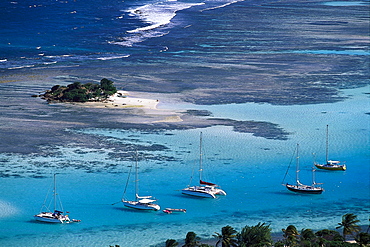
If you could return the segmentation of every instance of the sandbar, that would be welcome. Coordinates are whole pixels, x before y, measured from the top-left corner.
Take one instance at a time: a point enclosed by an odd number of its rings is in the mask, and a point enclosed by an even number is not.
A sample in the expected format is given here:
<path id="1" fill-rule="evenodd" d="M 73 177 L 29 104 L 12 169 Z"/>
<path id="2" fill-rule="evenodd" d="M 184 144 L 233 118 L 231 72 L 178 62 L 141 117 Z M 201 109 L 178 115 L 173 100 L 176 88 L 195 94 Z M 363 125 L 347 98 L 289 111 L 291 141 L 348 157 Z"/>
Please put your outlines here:
<path id="1" fill-rule="evenodd" d="M 159 102 L 159 100 L 140 98 L 130 96 L 130 93 L 126 91 L 119 90 L 113 95 L 112 95 L 106 100 L 100 102 L 96 102 L 74 103 L 81 106 L 89 107 L 104 108 L 138 108 L 153 109 L 157 109 L 157 106 Z"/>

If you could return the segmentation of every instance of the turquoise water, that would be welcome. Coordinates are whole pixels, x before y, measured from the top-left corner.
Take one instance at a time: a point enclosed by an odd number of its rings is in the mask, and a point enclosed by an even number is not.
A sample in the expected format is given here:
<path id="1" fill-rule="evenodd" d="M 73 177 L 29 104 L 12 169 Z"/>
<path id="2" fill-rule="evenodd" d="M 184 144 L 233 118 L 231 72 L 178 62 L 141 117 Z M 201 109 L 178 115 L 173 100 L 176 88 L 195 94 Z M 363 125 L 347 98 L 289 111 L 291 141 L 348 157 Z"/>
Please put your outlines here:
<path id="1" fill-rule="evenodd" d="M 166 239 L 184 239 L 188 231 L 193 231 L 205 240 L 229 224 L 237 229 L 260 222 L 270 223 L 274 233 L 281 234 L 281 229 L 293 223 L 297 228 L 334 229 L 345 213 L 355 213 L 364 225 L 369 221 L 369 91 L 369 55 L 369 1 L 289 1 L 179 0 L 175 1 L 139 0 L 67 1 L 38 0 L 36 4 L 29 1 L 0 1 L 0 32 L 0 138 L 0 246 L 105 246 L 114 245 L 139 247 L 162 246 Z M 196 123 L 184 122 L 174 126 L 153 123 L 133 126 L 149 131 L 126 130 L 126 120 L 139 120 L 128 110 L 82 108 L 60 104 L 48 104 L 40 99 L 30 97 L 56 85 L 67 85 L 74 82 L 98 82 L 104 77 L 113 80 L 117 88 L 133 92 L 145 93 L 147 98 L 161 99 L 158 108 L 180 111 L 193 110 L 209 111 L 212 117 L 243 121 L 261 121 L 274 124 L 288 132 L 288 140 L 275 140 L 237 132 L 227 126 L 197 128 L 200 116 L 196 116 Z M 301 182 L 311 183 L 311 169 L 314 159 L 322 163 L 325 158 L 325 130 L 328 123 L 330 132 L 330 158 L 344 161 L 349 169 L 344 172 L 316 171 L 316 181 L 324 183 L 325 192 L 321 195 L 297 195 L 287 191 L 282 182 L 295 182 L 294 169 L 289 171 L 286 181 L 282 181 L 297 143 L 301 146 Z M 161 207 L 187 208 L 187 213 L 168 215 L 162 212 L 140 212 L 124 208 L 119 202 L 123 194 L 135 146 L 140 149 L 140 195 L 155 195 Z M 80 223 L 57 225 L 41 224 L 33 221 L 33 215 L 39 212 L 51 183 L 53 173 L 57 173 L 59 194 L 70 217 L 80 219 Z M 204 154 L 204 179 L 219 183 L 228 195 L 214 200 L 194 198 L 182 195 L 181 190 L 197 177 L 199 132 L 203 132 Z M 129 183 L 127 197 L 132 198 L 134 183 Z M 183 123 L 193 130 L 162 130 L 181 128 Z"/>
<path id="2" fill-rule="evenodd" d="M 26 172 L 24 166 L 35 171 L 38 162 L 51 165 L 38 170 L 39 174 L 47 175 L 48 179 L 22 178 L 2 178 L 0 208 L 1 245 L 48 246 L 105 246 L 116 244 L 123 246 L 148 246 L 162 243 L 167 239 L 184 239 L 187 231 L 193 231 L 203 238 L 210 238 L 214 232 L 219 232 L 223 226 L 230 225 L 239 230 L 246 225 L 252 225 L 262 222 L 270 223 L 273 231 L 278 233 L 289 224 L 294 224 L 298 229 L 307 228 L 317 229 L 334 228 L 345 213 L 355 213 L 363 224 L 367 223 L 369 212 L 369 131 L 367 87 L 344 91 L 349 100 L 333 104 L 290 106 L 273 106 L 266 104 L 238 104 L 201 107 L 213 111 L 215 117 L 221 116 L 241 120 L 270 121 L 285 127 L 291 134 L 288 141 L 269 140 L 235 132 L 229 127 L 212 127 L 203 129 L 204 165 L 204 177 L 221 185 L 228 195 L 213 200 L 189 197 L 181 194 L 180 190 L 189 184 L 193 172 L 198 167 L 199 134 L 200 130 L 170 131 L 155 134 L 151 133 L 92 128 L 68 131 L 107 137 L 113 142 L 147 145 L 162 144 L 169 148 L 163 151 L 157 151 L 156 155 L 171 156 L 176 160 L 151 160 L 148 153 L 139 162 L 140 195 L 155 195 L 161 207 L 187 208 L 187 213 L 168 215 L 162 212 L 142 212 L 124 208 L 120 202 L 129 170 L 133 163 L 110 158 L 108 154 L 116 151 L 102 148 L 90 149 L 60 147 L 56 157 L 44 157 L 28 155 L 21 156 L 1 154 L 3 165 Z M 330 147 L 330 158 L 345 161 L 348 169 L 344 172 L 316 171 L 316 181 L 324 183 L 325 192 L 321 195 L 298 195 L 288 191 L 281 184 L 297 143 L 301 145 L 301 182 L 311 183 L 312 153 L 316 153 L 316 161 L 325 160 L 325 126 L 329 123 Z M 55 170 L 59 173 L 57 177 L 59 194 L 71 218 L 82 219 L 81 223 L 58 225 L 41 224 L 33 221 L 32 216 L 39 211 Z M 63 162 L 94 166 L 94 170 L 87 172 L 82 168 L 58 168 Z M 285 182 L 294 182 L 295 173 L 291 169 Z M 129 184 L 128 195 L 133 194 L 133 184 Z M 164 103 L 161 108 L 170 107 Z M 123 153 L 129 150 L 118 150 Z"/>
<path id="3" fill-rule="evenodd" d="M 330 2 L 326 2 L 322 3 L 325 5 L 332 6 L 355 6 L 364 5 L 368 4 L 364 1 L 328 1 Z"/>

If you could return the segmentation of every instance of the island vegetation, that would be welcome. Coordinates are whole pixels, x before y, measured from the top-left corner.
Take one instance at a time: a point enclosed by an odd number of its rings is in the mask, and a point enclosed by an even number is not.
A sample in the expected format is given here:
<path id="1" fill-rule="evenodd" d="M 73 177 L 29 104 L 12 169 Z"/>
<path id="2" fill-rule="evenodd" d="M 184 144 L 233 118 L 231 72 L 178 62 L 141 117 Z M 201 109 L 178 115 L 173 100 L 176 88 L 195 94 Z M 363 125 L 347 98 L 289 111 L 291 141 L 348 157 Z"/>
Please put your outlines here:
<path id="1" fill-rule="evenodd" d="M 157 245 L 155 246 L 176 247 L 256 247 L 342 247 L 353 247 L 355 246 L 366 247 L 370 246 L 370 234 L 368 233 L 370 225 L 366 232 L 361 232 L 361 227 L 356 223 L 360 222 L 354 214 L 349 213 L 342 216 L 342 220 L 335 229 L 342 229 L 342 234 L 335 230 L 326 229 L 315 232 L 311 229 L 303 229 L 299 232 L 294 225 L 290 225 L 286 228 L 282 230 L 282 239 L 275 239 L 272 237 L 270 225 L 263 223 L 259 223 L 254 226 L 246 226 L 239 232 L 232 227 L 228 225 L 222 228 L 220 233 L 215 232 L 214 236 L 215 240 L 207 240 L 202 242 L 195 232 L 188 232 L 185 239 L 181 245 L 175 239 L 169 239 L 162 245 Z M 348 241 L 348 236 L 352 236 L 352 241 Z M 112 247 L 119 247 L 119 245 L 109 246 Z"/>
<path id="2" fill-rule="evenodd" d="M 110 96 L 116 93 L 118 91 L 114 85 L 113 81 L 103 78 L 100 82 L 100 84 L 92 83 L 87 83 L 83 84 L 79 82 L 75 82 L 66 86 L 55 85 L 51 89 L 46 91 L 44 94 L 40 95 L 43 99 L 45 99 L 50 102 L 54 101 L 59 102 L 82 102 L 95 101 L 93 102 L 100 101 L 104 101 Z"/>

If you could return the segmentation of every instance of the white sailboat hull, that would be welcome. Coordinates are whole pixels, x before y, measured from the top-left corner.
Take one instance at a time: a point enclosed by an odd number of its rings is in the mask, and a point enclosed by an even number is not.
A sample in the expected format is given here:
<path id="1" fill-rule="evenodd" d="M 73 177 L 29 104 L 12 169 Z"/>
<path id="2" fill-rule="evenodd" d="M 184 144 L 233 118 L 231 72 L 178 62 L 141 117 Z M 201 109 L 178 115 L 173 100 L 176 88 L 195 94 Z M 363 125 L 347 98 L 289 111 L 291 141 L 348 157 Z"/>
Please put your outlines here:
<path id="1" fill-rule="evenodd" d="M 187 188 L 182 190 L 182 194 L 186 194 L 187 195 L 200 197 L 209 198 L 216 198 L 216 196 L 214 194 L 201 191 L 191 190 L 190 190 Z"/>
<path id="2" fill-rule="evenodd" d="M 345 171 L 346 169 L 346 165 L 342 165 L 338 164 L 340 162 L 335 163 L 331 163 L 329 160 L 328 163 L 324 164 L 318 164 L 316 163 L 314 164 L 317 168 L 326 170 L 341 171 Z"/>
<path id="3" fill-rule="evenodd" d="M 50 212 L 42 212 L 42 213 L 35 215 L 34 218 L 35 220 L 48 223 L 67 223 L 71 222 L 71 221 L 68 216 L 64 215 L 62 215 L 56 216 L 54 213 Z"/>
<path id="4" fill-rule="evenodd" d="M 194 196 L 208 198 L 216 198 L 216 195 L 226 195 L 226 191 L 225 193 L 223 190 L 209 186 L 194 186 L 183 189 L 182 192 L 184 194 Z"/>
<path id="5" fill-rule="evenodd" d="M 321 187 L 317 187 L 306 185 L 301 185 L 303 184 L 296 185 L 286 184 L 286 188 L 291 191 L 299 193 L 310 194 L 320 194 L 324 191 Z"/>
<path id="6" fill-rule="evenodd" d="M 122 200 L 124 206 L 136 209 L 145 210 L 156 210 L 154 211 L 160 210 L 160 206 L 156 204 L 150 203 L 142 203 L 138 201 L 128 201 Z"/>
<path id="7" fill-rule="evenodd" d="M 220 195 L 225 196 L 227 195 L 225 191 L 221 189 L 215 188 L 216 194 L 216 195 Z"/>

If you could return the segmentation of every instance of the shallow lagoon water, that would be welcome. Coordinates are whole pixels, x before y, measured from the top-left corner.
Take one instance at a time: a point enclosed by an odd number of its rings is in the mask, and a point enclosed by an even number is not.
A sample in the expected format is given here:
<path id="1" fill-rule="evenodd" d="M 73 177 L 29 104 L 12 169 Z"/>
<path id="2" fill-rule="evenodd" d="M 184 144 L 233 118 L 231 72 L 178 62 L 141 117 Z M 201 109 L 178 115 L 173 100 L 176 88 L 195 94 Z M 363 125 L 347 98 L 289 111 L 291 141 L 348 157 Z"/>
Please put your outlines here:
<path id="1" fill-rule="evenodd" d="M 105 246 L 118 244 L 122 246 L 162 246 L 166 239 L 184 239 L 188 231 L 194 231 L 203 239 L 210 238 L 224 226 L 230 225 L 237 229 L 260 222 L 270 223 L 274 233 L 281 234 L 281 229 L 293 223 L 297 228 L 334 229 L 344 213 L 355 213 L 364 225 L 368 223 L 369 207 L 369 87 L 363 87 L 369 83 L 368 20 L 368 2 L 321 1 L 179 1 L 121 1 L 111 0 L 95 5 L 87 1 L 39 1 L 37 6 L 15 1 L 2 3 L 0 46 L 4 52 L 0 56 L 1 133 L 6 141 L 0 146 L 3 151 L 0 155 L 0 246 Z M 58 84 L 62 85 L 78 81 L 87 82 L 98 81 L 103 77 L 111 78 L 120 89 L 153 93 L 175 93 L 180 99 L 160 100 L 159 109 L 208 110 L 213 117 L 247 121 L 264 121 L 273 123 L 290 133 L 288 140 L 273 140 L 233 131 L 232 127 L 216 126 L 201 129 L 153 131 L 124 130 L 118 126 L 124 122 L 118 112 L 81 109 L 43 102 L 30 96 Z M 312 160 L 325 161 L 325 128 L 328 123 L 330 127 L 330 158 L 347 162 L 348 170 L 344 172 L 316 171 L 316 181 L 325 183 L 323 195 L 297 195 L 287 191 L 281 184 L 297 143 L 301 146 L 301 182 L 310 183 Z M 162 212 L 139 212 L 123 208 L 120 202 L 129 171 L 134 162 L 126 158 L 133 153 L 135 144 L 140 146 L 140 194 L 156 196 L 161 207 L 179 207 L 188 209 L 186 214 L 167 215 Z M 36 223 L 32 218 L 40 209 L 54 172 L 58 173 L 58 190 L 64 206 L 71 217 L 83 220 L 77 224 L 53 225 Z M 220 184 L 229 195 L 212 200 L 183 196 L 179 191 L 189 184 L 192 173 L 196 174 L 199 154 L 199 132 L 203 131 L 205 178 Z M 295 176 L 293 168 L 284 182 L 294 182 Z M 134 196 L 130 185 L 127 196 Z M 190 102 L 182 105 L 176 101 Z M 264 104 L 244 102 L 269 102 Z"/>
<path id="2" fill-rule="evenodd" d="M 355 6 L 364 5 L 368 4 L 364 1 L 328 1 L 330 2 L 326 2 L 322 3 L 325 5 L 332 6 Z"/>
<path id="3" fill-rule="evenodd" d="M 2 196 L 1 205 L 3 213 L 1 217 L 1 244 L 8 245 L 23 244 L 27 246 L 102 246 L 112 244 L 135 246 L 148 246 L 162 243 L 167 239 L 184 239 L 187 231 L 195 231 L 202 239 L 210 238 L 224 226 L 230 225 L 239 230 L 246 225 L 252 225 L 262 222 L 270 223 L 273 232 L 278 233 L 289 224 L 294 224 L 298 229 L 309 228 L 317 230 L 335 227 L 344 213 L 355 213 L 365 225 L 369 212 L 369 178 L 368 136 L 369 130 L 366 98 L 366 88 L 345 91 L 352 98 L 340 103 L 303 106 L 271 106 L 263 104 L 251 104 L 223 106 L 208 106 L 215 116 L 221 115 L 232 118 L 271 121 L 283 126 L 292 133 L 287 141 L 269 140 L 235 132 L 229 127 L 212 127 L 204 129 L 166 131 L 161 133 L 135 132 L 116 129 L 87 129 L 69 130 L 89 135 L 97 135 L 110 138 L 112 142 L 133 143 L 144 145 L 162 144 L 169 148 L 156 153 L 173 157 L 173 161 L 151 160 L 150 153 L 143 153 L 139 162 L 140 195 L 155 195 L 161 207 L 187 208 L 187 213 L 168 215 L 162 212 L 142 212 L 124 208 L 120 202 L 129 170 L 134 163 L 110 158 L 107 154 L 113 151 L 106 149 L 60 148 L 58 156 L 49 158 L 33 156 L 2 156 L 4 165 L 28 167 L 33 170 L 38 162 L 51 164 L 50 168 L 44 167 L 40 172 L 46 179 L 4 177 L 1 186 Z M 325 192 L 321 195 L 298 195 L 287 191 L 281 183 L 292 157 L 296 142 L 301 144 L 301 182 L 311 183 L 312 153 L 316 153 L 316 160 L 323 161 L 325 157 L 325 128 L 327 123 L 330 127 L 330 157 L 346 162 L 348 169 L 344 172 L 316 171 L 316 181 L 324 183 Z M 70 217 L 81 219 L 81 223 L 60 225 L 37 224 L 31 217 L 40 209 L 54 172 L 58 173 L 58 189 L 65 209 L 70 211 Z M 196 181 L 199 152 L 199 132 L 203 131 L 204 169 L 204 178 L 219 183 L 228 195 L 214 199 L 201 199 L 182 195 L 180 190 L 189 184 L 193 172 Z M 87 163 L 99 166 L 95 172 L 72 168 L 67 169 L 54 167 L 63 162 Z M 293 168 L 284 182 L 294 182 L 295 176 Z M 133 184 L 129 185 L 127 196 L 133 196 Z M 12 191 L 11 195 L 3 191 Z M 124 153 L 131 150 L 120 150 Z"/>

